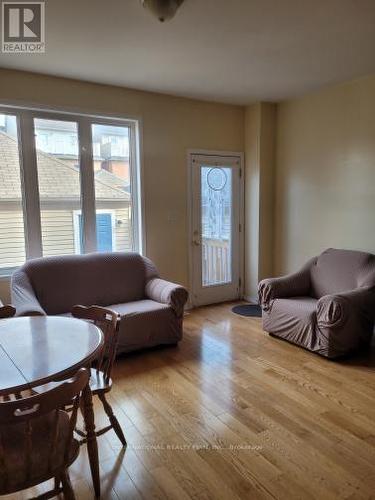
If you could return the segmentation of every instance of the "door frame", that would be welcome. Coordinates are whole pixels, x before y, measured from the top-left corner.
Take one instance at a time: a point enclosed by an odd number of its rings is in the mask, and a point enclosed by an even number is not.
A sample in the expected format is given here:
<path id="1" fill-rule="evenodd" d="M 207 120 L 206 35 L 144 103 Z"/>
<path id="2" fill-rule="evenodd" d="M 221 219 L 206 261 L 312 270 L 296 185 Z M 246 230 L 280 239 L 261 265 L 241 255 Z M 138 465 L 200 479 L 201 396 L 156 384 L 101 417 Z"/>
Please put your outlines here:
<path id="1" fill-rule="evenodd" d="M 243 299 L 244 293 L 244 231 L 245 227 L 244 222 L 244 152 L 237 152 L 217 150 L 187 149 L 187 210 L 188 218 L 187 231 L 188 253 L 188 280 L 189 296 L 187 309 L 195 308 L 193 296 L 193 255 L 192 238 L 193 226 L 192 169 L 192 156 L 196 155 L 222 157 L 222 158 L 231 157 L 238 157 L 240 164 L 240 188 L 239 211 L 239 222 L 241 230 L 239 236 L 239 250 L 240 254 L 239 273 L 240 278 L 239 291 L 239 299 Z"/>

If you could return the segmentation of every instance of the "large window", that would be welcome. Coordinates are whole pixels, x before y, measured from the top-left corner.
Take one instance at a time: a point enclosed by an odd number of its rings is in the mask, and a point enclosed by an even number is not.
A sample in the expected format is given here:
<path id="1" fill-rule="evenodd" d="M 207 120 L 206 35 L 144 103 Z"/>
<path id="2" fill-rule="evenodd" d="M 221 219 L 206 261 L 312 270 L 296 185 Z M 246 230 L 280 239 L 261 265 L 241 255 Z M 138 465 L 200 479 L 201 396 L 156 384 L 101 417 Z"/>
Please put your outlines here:
<path id="1" fill-rule="evenodd" d="M 137 122 L 78 115 L 53 113 L 20 109 L 0 108 L 0 275 L 8 275 L 28 258 L 100 251 L 141 251 L 139 176 L 137 153 Z"/>

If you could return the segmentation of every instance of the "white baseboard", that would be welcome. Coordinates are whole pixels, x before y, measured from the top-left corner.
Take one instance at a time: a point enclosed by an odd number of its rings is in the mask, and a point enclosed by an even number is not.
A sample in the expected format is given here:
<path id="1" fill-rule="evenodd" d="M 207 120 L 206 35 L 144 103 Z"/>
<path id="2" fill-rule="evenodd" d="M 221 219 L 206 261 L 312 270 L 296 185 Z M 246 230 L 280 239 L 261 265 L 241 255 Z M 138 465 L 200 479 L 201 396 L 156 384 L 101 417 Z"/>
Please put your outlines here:
<path id="1" fill-rule="evenodd" d="M 244 300 L 253 304 L 258 304 L 258 297 L 256 296 L 249 296 L 245 295 L 244 298 Z"/>
<path id="2" fill-rule="evenodd" d="M 243 300 L 252 304 L 258 304 L 258 297 L 256 296 L 251 297 L 253 296 L 242 295 L 239 300 Z M 200 306 L 193 306 L 192 302 L 189 297 L 189 299 L 184 308 L 185 311 L 190 311 Z M 215 303 L 211 304 L 214 305 L 214 304 Z"/>

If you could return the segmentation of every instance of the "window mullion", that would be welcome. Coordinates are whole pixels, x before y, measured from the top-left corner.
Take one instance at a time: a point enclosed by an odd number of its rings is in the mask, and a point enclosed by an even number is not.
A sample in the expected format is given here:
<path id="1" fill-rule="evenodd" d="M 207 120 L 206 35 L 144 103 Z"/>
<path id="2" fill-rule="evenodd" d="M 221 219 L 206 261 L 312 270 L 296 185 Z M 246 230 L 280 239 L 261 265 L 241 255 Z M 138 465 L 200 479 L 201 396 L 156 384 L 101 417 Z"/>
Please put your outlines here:
<path id="1" fill-rule="evenodd" d="M 130 128 L 130 138 L 129 142 L 130 146 L 129 153 L 130 167 L 131 199 L 132 229 L 132 243 L 135 251 L 142 253 L 144 250 L 141 238 L 142 231 L 140 226 L 141 214 L 141 208 L 140 203 L 141 199 L 140 186 L 141 185 L 140 178 L 140 172 L 138 167 L 139 161 L 136 146 L 136 134 L 135 123 Z"/>
<path id="2" fill-rule="evenodd" d="M 90 121 L 85 119 L 79 119 L 78 128 L 80 155 L 80 175 L 81 189 L 82 211 L 83 233 L 83 249 L 84 253 L 93 252 L 97 250 L 96 235 L 96 219 L 95 196 L 95 181 L 93 165 L 93 153 L 91 127 Z"/>
<path id="3" fill-rule="evenodd" d="M 23 112 L 19 116 L 18 127 L 20 155 L 21 173 L 23 196 L 24 217 L 25 223 L 26 255 L 27 259 L 35 258 L 42 256 L 42 238 L 41 225 L 40 202 L 38 182 L 37 161 L 35 142 L 35 135 L 33 117 L 28 113 Z"/>

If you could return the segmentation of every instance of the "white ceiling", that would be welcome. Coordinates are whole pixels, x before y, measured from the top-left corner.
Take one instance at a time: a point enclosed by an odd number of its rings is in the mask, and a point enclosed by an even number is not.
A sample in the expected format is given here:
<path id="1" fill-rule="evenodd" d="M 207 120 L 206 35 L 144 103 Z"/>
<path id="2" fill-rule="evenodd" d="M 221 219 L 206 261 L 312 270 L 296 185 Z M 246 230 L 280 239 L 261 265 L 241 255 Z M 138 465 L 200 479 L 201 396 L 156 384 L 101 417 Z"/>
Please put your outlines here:
<path id="1" fill-rule="evenodd" d="M 375 72 L 375 0 L 186 0 L 173 20 L 162 24 L 141 7 L 140 0 L 46 0 L 46 55 L 14 55 L 0 54 L 0 66 L 184 96 L 231 103 L 245 104 L 259 100 L 279 100 L 296 96 L 330 83 L 340 82 Z"/>

